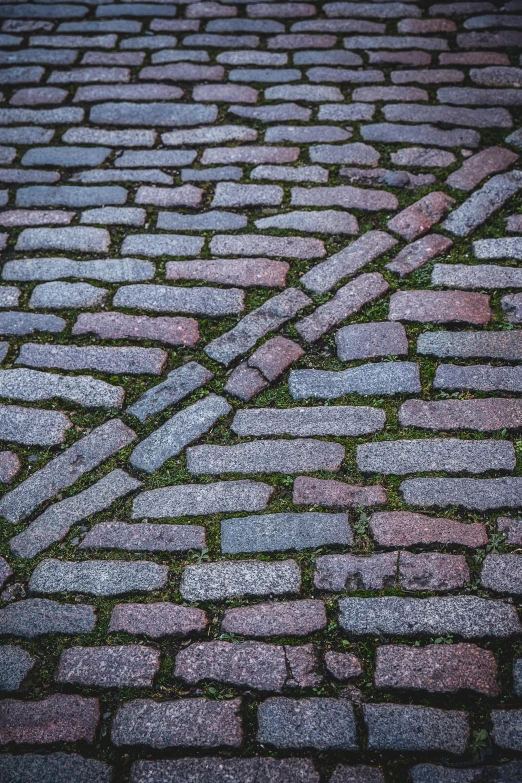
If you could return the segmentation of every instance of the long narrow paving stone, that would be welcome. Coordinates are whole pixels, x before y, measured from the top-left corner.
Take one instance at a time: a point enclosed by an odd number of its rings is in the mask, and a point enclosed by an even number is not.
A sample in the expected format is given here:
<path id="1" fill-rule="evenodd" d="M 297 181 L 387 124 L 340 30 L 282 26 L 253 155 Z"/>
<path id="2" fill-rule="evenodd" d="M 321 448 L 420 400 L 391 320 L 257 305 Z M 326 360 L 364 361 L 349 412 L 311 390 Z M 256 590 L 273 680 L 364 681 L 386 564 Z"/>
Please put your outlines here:
<path id="1" fill-rule="evenodd" d="M 17 522 L 26 517 L 40 504 L 56 495 L 59 491 L 72 485 L 82 476 L 125 447 L 136 438 L 135 433 L 118 419 L 113 419 L 96 428 L 60 455 L 56 457 L 3 497 L 0 502 L 0 514 L 12 523 Z"/>
<path id="2" fill-rule="evenodd" d="M 450 286 L 454 288 L 475 289 L 522 288 L 522 270 L 516 268 L 490 264 L 476 264 L 472 265 L 462 264 L 434 264 L 431 281 L 433 285 Z"/>
<path id="3" fill-rule="evenodd" d="M 387 547 L 403 547 L 434 544 L 457 544 L 470 547 L 479 547 L 485 545 L 488 539 L 484 525 L 479 523 L 462 523 L 452 519 L 432 517 L 421 513 L 384 511 L 372 514 L 369 520 L 369 527 L 373 537 L 379 545 Z"/>
<path id="4" fill-rule="evenodd" d="M 135 468 L 151 473 L 158 469 L 168 459 L 179 454 L 184 447 L 198 439 L 214 425 L 218 419 L 231 411 L 231 407 L 224 398 L 214 394 L 210 394 L 201 400 L 187 407 L 175 415 L 135 447 L 130 458 L 131 465 Z"/>
<path id="5" fill-rule="evenodd" d="M 150 388 L 135 402 L 127 408 L 128 412 L 143 422 L 150 417 L 179 402 L 194 391 L 209 382 L 214 377 L 211 372 L 196 362 L 188 362 L 169 373 L 166 380 L 159 384 Z"/>
<path id="6" fill-rule="evenodd" d="M 423 428 L 437 430 L 447 430 L 464 429 L 490 432 L 507 429 L 519 429 L 522 415 L 522 401 L 517 399 L 493 398 L 487 398 L 478 400 L 443 400 L 431 402 L 425 402 L 421 400 L 407 400 L 401 407 L 399 411 L 399 420 L 402 426 Z M 467 457 L 471 460 L 471 452 Z"/>
<path id="7" fill-rule="evenodd" d="M 311 512 L 298 514 L 294 513 L 271 514 L 227 519 L 221 523 L 221 551 L 226 554 L 251 553 L 296 550 L 322 547 L 328 545 L 348 545 L 352 543 L 353 538 L 347 514 L 330 514 Z"/>
<path id="8" fill-rule="evenodd" d="M 318 370 L 299 370 L 291 371 L 289 379 L 289 391 L 294 399 L 318 398 L 323 399 L 333 399 L 348 394 L 357 393 L 363 395 L 392 395 L 400 393 L 417 393 L 421 391 L 419 368 L 415 362 L 389 362 L 363 365 L 338 372 Z"/>
<path id="9" fill-rule="evenodd" d="M 358 746 L 356 735 L 356 727 L 352 703 L 342 699 L 312 697 L 308 699 L 300 700 L 278 697 L 272 697 L 263 702 L 258 709 L 258 727 L 257 738 L 260 743 L 279 748 L 313 748 L 319 750 L 355 750 Z"/>
<path id="10" fill-rule="evenodd" d="M 515 508 L 519 506 L 522 501 L 522 480 L 516 477 L 506 477 L 493 479 L 439 478 L 425 478 L 409 479 L 403 482 L 400 488 L 403 496 L 404 502 L 410 505 L 429 507 L 434 506 L 438 507 L 459 506 L 472 510 L 484 511 L 506 507 Z"/>
<path id="11" fill-rule="evenodd" d="M 206 615 L 202 610 L 177 604 L 165 602 L 158 603 L 131 603 L 117 604 L 112 611 L 108 632 L 116 632 L 123 631 L 132 635 L 143 635 L 155 639 L 174 636 L 186 636 L 195 632 L 203 632 L 207 626 Z"/>
<path id="12" fill-rule="evenodd" d="M 9 604 L 0 609 L 0 634 L 16 636 L 31 639 L 51 633 L 62 634 L 88 634 L 93 631 L 97 620 L 95 608 L 90 605 L 61 603 L 41 598 L 31 598 Z"/>
<path id="13" fill-rule="evenodd" d="M 168 567 L 145 561 L 130 562 L 103 560 L 92 560 L 81 562 L 63 561 L 48 559 L 40 562 L 33 572 L 29 584 L 29 591 L 46 595 L 71 592 L 84 593 L 96 596 L 114 596 L 138 592 L 147 593 L 163 588 L 167 581 Z"/>
<path id="14" fill-rule="evenodd" d="M 386 417 L 384 411 L 366 407 L 332 406 L 326 408 L 322 407 L 293 408 L 277 410 L 265 409 L 243 410 L 236 413 L 231 426 L 232 431 L 241 436 L 287 435 L 308 437 L 317 435 L 352 436 L 369 434 L 384 428 Z"/>
<path id="15" fill-rule="evenodd" d="M 60 399 L 87 407 L 121 408 L 124 400 L 124 389 L 96 379 L 90 376 L 66 376 L 27 369 L 11 369 L 9 370 L 0 370 L 0 396 L 13 399 L 31 402 L 36 402 L 51 399 Z"/>
<path id="16" fill-rule="evenodd" d="M 282 636 L 294 636 L 301 637 L 326 627 L 326 616 L 325 607 L 322 601 L 311 599 L 305 599 L 296 601 L 282 601 L 258 604 L 251 606 L 226 609 L 222 621 L 221 628 L 226 633 L 231 633 L 243 636 L 263 637 Z"/>
<path id="17" fill-rule="evenodd" d="M 200 526 L 184 525 L 137 523 L 131 524 L 115 521 L 96 524 L 84 537 L 78 548 L 82 550 L 111 550 L 129 552 L 185 552 L 191 550 L 203 550 L 205 546 L 205 528 Z"/>
<path id="18" fill-rule="evenodd" d="M 456 332 L 440 331 L 436 332 L 426 332 L 419 335 L 417 342 L 417 353 L 433 355 L 442 358 L 483 358 L 501 359 L 509 361 L 520 361 L 522 357 L 522 341 L 517 332 L 495 332 L 491 331 L 481 332 L 462 331 Z"/>
<path id="19" fill-rule="evenodd" d="M 224 290 L 208 287 L 185 289 L 180 287 L 156 285 L 136 284 L 119 288 L 113 299 L 113 306 L 134 309 L 141 309 L 154 312 L 184 313 L 204 315 L 215 317 L 240 313 L 244 308 L 244 293 L 237 289 Z"/>
<path id="20" fill-rule="evenodd" d="M 86 758 L 76 753 L 54 752 L 56 753 L 26 753 L 18 755 L 4 754 L 0 759 L 0 773 L 8 783 L 18 783 L 22 781 L 37 780 L 41 783 L 100 783 L 110 783 L 112 772 L 110 766 L 104 762 L 90 758 Z"/>
<path id="21" fill-rule="evenodd" d="M 26 343 L 20 347 L 19 356 L 14 363 L 37 367 L 53 368 L 68 370 L 79 370 L 88 369 L 111 374 L 131 374 L 136 375 L 143 374 L 160 375 L 167 360 L 167 354 L 163 350 L 156 348 L 89 346 L 61 345 Z"/>
<path id="22" fill-rule="evenodd" d="M 67 430 L 72 426 L 70 419 L 63 413 L 23 407 L 14 405 L 0 405 L 0 437 L 3 441 L 28 445 L 55 445 L 64 442 Z"/>
<path id="23" fill-rule="evenodd" d="M 96 686 L 104 688 L 123 687 L 151 687 L 155 676 L 158 672 L 160 664 L 160 653 L 153 648 L 135 645 L 109 647 L 76 647 L 66 650 L 61 654 L 55 679 L 59 683 L 86 686 Z"/>
<path id="24" fill-rule="evenodd" d="M 183 759 L 150 761 L 135 761 L 132 766 L 133 783 L 148 783 L 152 780 L 163 783 L 173 779 L 186 780 L 192 779 L 197 783 L 205 783 L 209 781 L 220 783 L 235 779 L 240 780 L 244 783 L 255 783 L 255 781 L 270 781 L 274 783 L 291 783 L 296 780 L 305 783 L 318 783 L 319 777 L 312 762 L 307 759 L 296 758 L 276 759 L 268 757 L 234 758 L 228 759 L 221 757 L 192 757 Z"/>
<path id="25" fill-rule="evenodd" d="M 209 484 L 188 484 L 165 487 L 144 492 L 137 496 L 133 503 L 132 518 L 194 516 L 237 511 L 259 511 L 265 509 L 274 491 L 268 484 L 246 480 L 215 482 Z"/>
<path id="26" fill-rule="evenodd" d="M 210 601 L 245 596 L 260 596 L 294 594 L 299 592 L 301 587 L 301 572 L 295 560 L 278 561 L 273 563 L 243 560 L 243 561 L 225 561 L 213 563 L 187 566 L 182 575 L 180 591 L 184 601 Z"/>
<path id="27" fill-rule="evenodd" d="M 445 230 L 456 236 L 463 237 L 467 236 L 486 221 L 491 215 L 503 206 L 506 201 L 517 193 L 522 187 L 522 171 L 513 171 L 506 174 L 500 174 L 493 177 L 479 190 L 460 206 L 452 212 L 442 225 Z"/>

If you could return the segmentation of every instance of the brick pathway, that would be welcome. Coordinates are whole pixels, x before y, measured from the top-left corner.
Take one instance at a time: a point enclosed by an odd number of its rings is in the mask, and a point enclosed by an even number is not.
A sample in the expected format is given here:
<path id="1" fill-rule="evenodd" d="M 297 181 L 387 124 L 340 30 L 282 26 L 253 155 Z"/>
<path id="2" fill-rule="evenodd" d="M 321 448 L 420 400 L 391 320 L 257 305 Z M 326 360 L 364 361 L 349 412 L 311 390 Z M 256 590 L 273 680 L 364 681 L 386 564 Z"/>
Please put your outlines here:
<path id="1" fill-rule="evenodd" d="M 173 0 L 0 0 L 0 245 L 3 255 L 0 301 L 0 783 L 522 783 L 522 623 L 518 611 L 522 589 L 522 367 L 522 172 L 517 167 L 522 150 L 522 1 L 489 2 Z"/>

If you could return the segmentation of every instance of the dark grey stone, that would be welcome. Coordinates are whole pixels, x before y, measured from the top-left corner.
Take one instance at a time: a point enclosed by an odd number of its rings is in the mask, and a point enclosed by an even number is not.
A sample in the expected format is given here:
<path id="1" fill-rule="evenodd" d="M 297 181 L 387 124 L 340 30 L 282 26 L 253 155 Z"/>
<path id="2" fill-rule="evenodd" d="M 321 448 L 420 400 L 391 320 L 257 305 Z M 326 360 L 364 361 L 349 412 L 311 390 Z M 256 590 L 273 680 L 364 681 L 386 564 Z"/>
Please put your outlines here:
<path id="1" fill-rule="evenodd" d="M 512 709 L 510 710 L 493 710 L 491 714 L 491 718 L 493 725 L 493 737 L 495 744 L 502 748 L 520 752 L 522 749 L 522 709 Z"/>
<path id="2" fill-rule="evenodd" d="M 141 493 L 133 500 L 132 518 L 151 517 L 155 518 L 185 516 L 200 516 L 219 513 L 245 511 L 257 511 L 265 509 L 275 489 L 265 483 L 246 480 L 237 480 L 198 485 L 188 484 L 164 487 Z"/>
<path id="3" fill-rule="evenodd" d="M 468 235 L 480 225 L 481 225 L 511 197 L 517 193 L 522 187 L 522 172 L 517 171 L 510 172 L 496 175 L 487 181 L 480 189 L 476 191 L 461 205 L 450 214 L 442 224 L 442 228 L 457 236 L 463 237 Z"/>
<path id="4" fill-rule="evenodd" d="M 148 418 L 170 406 L 177 403 L 194 391 L 207 383 L 214 377 L 212 373 L 196 362 L 188 362 L 169 373 L 165 381 L 147 390 L 137 401 L 127 408 L 127 412 L 135 416 L 143 422 Z M 0 371 L 0 392 L 2 375 Z"/>
<path id="5" fill-rule="evenodd" d="M 61 684 L 88 686 L 96 686 L 104 688 L 141 687 L 152 687 L 154 678 L 160 668 L 160 651 L 153 648 L 139 645 L 128 645 L 124 646 L 74 647 L 64 650 L 61 654 L 54 680 Z"/>
<path id="6" fill-rule="evenodd" d="M 454 769 L 432 764 L 420 764 L 411 768 L 410 772 L 412 783 L 481 783 L 481 777 L 484 781 L 483 773 L 485 772 L 491 783 L 518 783 L 522 772 L 522 762 L 515 761 L 496 766 L 490 766 L 484 767 L 480 765 L 470 769 Z"/>
<path id="7" fill-rule="evenodd" d="M 338 358 L 342 361 L 349 361 L 367 358 L 403 355 L 408 353 L 408 341 L 404 326 L 397 322 L 372 322 L 368 323 L 355 324 L 344 327 L 337 332 L 335 336 Z"/>
<path id="8" fill-rule="evenodd" d="M 358 224 L 356 219 L 353 215 L 335 210 L 324 210 L 320 211 L 295 211 L 260 219 L 255 221 L 256 228 L 267 229 L 273 228 L 298 230 L 304 232 L 327 234 L 356 234 L 358 230 Z"/>
<path id="9" fill-rule="evenodd" d="M 515 554 L 488 554 L 485 559 L 482 567 L 481 576 L 481 584 L 486 588 L 496 592 L 507 593 L 518 595 L 522 594 L 522 556 Z"/>
<path id="10" fill-rule="evenodd" d="M 91 549 L 107 549 L 134 552 L 170 552 L 194 550 L 202 550 L 205 546 L 205 528 L 200 526 L 184 525 L 137 523 L 130 524 L 118 521 L 97 523 L 85 536 L 78 548 L 82 550 Z"/>
<path id="11" fill-rule="evenodd" d="M 116 560 L 90 560 L 81 562 L 63 561 L 52 559 L 44 559 L 36 566 L 29 581 L 29 590 L 33 593 L 53 594 L 66 593 L 83 593 L 96 596 L 115 596 L 138 592 L 150 593 L 163 588 L 167 584 L 168 567 L 147 561 L 127 562 Z"/>
<path id="12" fill-rule="evenodd" d="M 95 608 L 90 605 L 57 603 L 53 600 L 34 598 L 19 601 L 7 605 L 0 610 L 0 634 L 18 636 L 25 638 L 33 638 L 50 633 L 57 633 L 71 635 L 91 633 L 95 626 L 96 620 Z"/>
<path id="13" fill-rule="evenodd" d="M 415 362 L 381 362 L 383 363 L 368 364 L 338 372 L 315 370 L 295 370 L 290 372 L 289 381 L 289 391 L 294 399 L 318 398 L 323 399 L 330 399 L 353 393 L 365 395 L 391 395 L 401 393 L 417 393 L 421 391 L 419 367 Z"/>
<path id="14" fill-rule="evenodd" d="M 66 321 L 58 316 L 28 313 L 12 311 L 4 311 L 0 313 L 0 334 L 7 336 L 10 335 L 25 335 L 40 331 L 49 332 L 61 332 L 66 326 Z"/>
<path id="15" fill-rule="evenodd" d="M 29 783 L 29 781 L 37 781 L 41 783 L 111 783 L 112 775 L 111 768 L 104 762 L 95 759 L 85 758 L 77 754 L 57 752 L 45 754 L 26 753 L 19 755 L 4 755 L 0 757 L 0 776 L 4 783 Z M 45 7 L 50 10 L 54 9 L 52 5 Z"/>
<path id="16" fill-rule="evenodd" d="M 402 483 L 400 489 L 405 503 L 412 505 L 428 507 L 434 506 L 445 507 L 456 505 L 469 509 L 484 511 L 506 507 L 515 508 L 522 504 L 522 479 L 515 477 L 505 477 L 492 479 L 440 478 L 426 478 L 408 479 Z"/>
<path id="17" fill-rule="evenodd" d="M 190 126 L 215 122 L 217 118 L 217 109 L 216 105 L 169 103 L 138 103 L 122 101 L 111 103 L 104 103 L 93 106 L 90 111 L 90 120 L 93 124 L 147 127 L 171 127 Z M 3 118 L 0 112 L 0 123 Z"/>
<path id="18" fill-rule="evenodd" d="M 26 152 L 21 161 L 21 164 L 27 166 L 44 166 L 73 167 L 97 166 L 101 165 L 111 152 L 110 148 L 98 147 L 48 147 L 39 148 L 35 147 Z"/>
<path id="19" fill-rule="evenodd" d="M 429 354 L 444 358 L 448 357 L 457 358 L 466 358 L 483 357 L 513 361 L 522 361 L 522 341 L 517 331 L 502 331 L 498 332 L 484 331 L 466 331 L 458 332 L 438 331 L 436 332 L 426 332 L 419 335 L 417 343 L 417 353 L 422 354 Z"/>
<path id="20" fill-rule="evenodd" d="M 368 747 L 373 750 L 414 751 L 444 751 L 460 755 L 466 751 L 470 733 L 467 715 L 464 711 L 434 709 L 430 707 L 387 704 L 363 705 L 364 719 L 368 728 Z"/>
<path id="21" fill-rule="evenodd" d="M 28 369 L 16 369 L 0 370 L 0 396 L 19 400 L 35 402 L 56 398 L 61 399 L 87 407 L 121 408 L 124 400 L 124 388 L 112 385 L 89 376 L 67 376 Z"/>
<path id="22" fill-rule="evenodd" d="M 287 435 L 308 437 L 319 435 L 331 435 L 339 437 L 369 434 L 384 428 L 386 419 L 385 412 L 379 409 L 361 406 L 318 406 L 314 407 L 275 409 L 262 408 L 237 411 L 231 426 L 232 431 L 241 436 Z"/>
<path id="23" fill-rule="evenodd" d="M 240 561 L 225 561 L 185 566 L 182 576 L 180 590 L 182 598 L 186 601 L 215 601 L 244 596 L 265 596 L 298 593 L 301 587 L 301 570 L 294 560 L 271 562 L 264 562 L 253 560 L 242 560 Z"/>
<path id="24" fill-rule="evenodd" d="M 227 554 L 236 554 L 244 552 L 264 552 L 308 549 L 321 547 L 332 544 L 349 545 L 354 542 L 347 514 L 335 514 L 312 512 L 304 513 L 291 513 L 269 514 L 223 520 L 221 524 L 221 550 Z"/>
<path id="25" fill-rule="evenodd" d="M 19 689 L 23 681 L 34 665 L 35 659 L 26 651 L 18 646 L 0 646 L 0 691 L 15 691 Z M 0 776 L 2 773 L 2 768 L 0 762 Z"/>
<path id="26" fill-rule="evenodd" d="M 258 708 L 258 725 L 257 740 L 262 744 L 268 744 L 280 748 L 313 748 L 319 750 L 354 750 L 358 747 L 355 718 L 351 702 L 343 699 L 325 698 L 294 699 L 277 697 L 273 697 L 264 701 Z"/>
<path id="27" fill-rule="evenodd" d="M 317 558 L 314 576 L 314 584 L 317 589 L 338 592 L 348 590 L 382 590 L 388 588 L 395 588 L 397 583 L 398 552 L 376 553 L 369 556 L 356 556 L 348 554 L 335 554 L 322 556 Z"/>
<path id="28" fill-rule="evenodd" d="M 417 125 L 404 125 L 392 123 L 379 123 L 361 127 L 361 136 L 368 141 L 387 143 L 418 143 L 429 144 L 442 147 L 457 147 L 464 146 L 473 148 L 479 146 L 480 136 L 477 131 L 465 129 L 442 130 L 429 124 Z"/>
<path id="29" fill-rule="evenodd" d="M 23 364 L 35 367 L 45 367 L 69 370 L 91 369 L 112 374 L 145 374 L 160 375 L 166 362 L 167 356 L 166 352 L 158 348 L 91 346 L 59 345 L 29 343 L 24 343 L 14 364 Z"/>
<path id="30" fill-rule="evenodd" d="M 136 284 L 119 288 L 113 300 L 114 307 L 134 308 L 154 312 L 185 313 L 206 315 L 216 317 L 240 313 L 244 308 L 244 291 L 235 288 L 223 289 L 206 286 L 189 288 L 158 285 Z"/>
<path id="31" fill-rule="evenodd" d="M 280 760 L 268 757 L 236 758 L 210 757 L 191 758 L 183 759 L 151 761 L 135 761 L 131 769 L 132 783 L 172 783 L 173 779 L 184 783 L 190 781 L 197 783 L 229 783 L 236 781 L 243 783 L 295 783 L 296 779 L 300 783 L 319 783 L 319 776 L 310 760 L 293 758 Z M 25 783 L 17 780 L 13 783 Z"/>

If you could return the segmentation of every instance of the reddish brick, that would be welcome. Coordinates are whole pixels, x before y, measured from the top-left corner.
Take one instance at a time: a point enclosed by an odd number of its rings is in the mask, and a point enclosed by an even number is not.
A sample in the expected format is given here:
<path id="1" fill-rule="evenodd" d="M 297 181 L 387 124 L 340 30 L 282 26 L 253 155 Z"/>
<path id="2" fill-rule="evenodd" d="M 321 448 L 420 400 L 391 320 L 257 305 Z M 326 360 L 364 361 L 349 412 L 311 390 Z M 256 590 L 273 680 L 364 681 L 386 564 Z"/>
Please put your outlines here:
<path id="1" fill-rule="evenodd" d="M 443 65 L 467 65 L 471 66 L 476 65 L 511 65 L 507 54 L 496 52 L 461 52 L 455 53 L 441 53 L 439 56 L 439 62 Z"/>
<path id="2" fill-rule="evenodd" d="M 314 687 L 318 685 L 322 682 L 322 677 L 317 672 L 319 665 L 319 660 L 317 647 L 313 644 L 308 644 L 300 646 L 285 646 L 285 650 L 286 658 L 292 677 L 287 684 L 290 687 Z"/>
<path id="3" fill-rule="evenodd" d="M 453 21 L 445 19 L 417 19 L 412 18 L 401 20 L 398 24 L 397 29 L 399 33 L 408 33 L 419 34 L 443 32 L 456 32 L 457 26 Z"/>
<path id="4" fill-rule="evenodd" d="M 447 592 L 461 588 L 468 584 L 470 576 L 466 560 L 463 555 L 452 555 L 433 553 L 412 554 L 406 551 L 400 554 L 399 569 L 399 581 L 402 589 L 409 591 L 422 591 L 427 590 L 441 592 Z"/>
<path id="5" fill-rule="evenodd" d="M 342 681 L 357 678 L 363 673 L 362 665 L 355 655 L 347 653 L 341 653 L 333 651 L 328 651 L 325 655 L 325 665 L 330 674 L 335 678 Z"/>
<path id="6" fill-rule="evenodd" d="M 180 317 L 161 317 L 137 316 L 116 312 L 107 312 L 103 313 L 80 313 L 72 330 L 72 335 L 93 333 L 104 339 L 118 339 L 129 338 L 137 340 L 155 340 L 171 345 L 193 346 L 199 341 L 199 328 L 198 323 L 194 318 Z"/>
<path id="7" fill-rule="evenodd" d="M 300 476 L 295 479 L 294 484 L 292 501 L 294 505 L 319 505 L 329 507 L 353 507 L 372 506 L 387 503 L 386 491 L 379 485 L 360 486 L 347 484 L 339 481 L 318 479 L 310 477 Z"/>
<path id="8" fill-rule="evenodd" d="M 439 255 L 451 247 L 453 243 L 450 239 L 438 234 L 428 234 L 403 248 L 393 260 L 387 264 L 385 268 L 403 277 L 419 268 L 433 258 Z"/>
<path id="9" fill-rule="evenodd" d="M 93 742 L 100 717 L 99 699 L 73 695 L 55 694 L 47 698 L 37 701 L 21 701 L 10 699 L 0 701 L 0 744 L 4 745 L 12 742 L 18 744 L 50 744 L 58 742 L 75 742 L 80 741 Z"/>
<path id="10" fill-rule="evenodd" d="M 513 519 L 505 517 L 499 517 L 497 520 L 498 531 L 504 533 L 506 537 L 506 543 L 517 546 L 522 546 L 522 519 Z"/>
<path id="11" fill-rule="evenodd" d="M 224 389 L 227 393 L 237 397 L 244 401 L 248 401 L 268 386 L 268 383 L 258 370 L 250 367 L 244 362 L 235 368 L 228 379 Z"/>
<path id="12" fill-rule="evenodd" d="M 109 632 L 123 631 L 135 635 L 143 635 L 153 638 L 161 638 L 167 636 L 186 636 L 193 632 L 202 632 L 207 628 L 206 613 L 199 609 L 165 602 L 166 603 L 129 603 L 116 605 L 112 611 L 109 628 Z"/>
<path id="13" fill-rule="evenodd" d="M 279 335 L 270 339 L 258 348 L 251 356 L 248 361 L 248 366 L 258 368 L 269 381 L 273 381 L 277 378 L 294 362 L 304 355 L 304 350 L 296 343 Z"/>
<path id="14" fill-rule="evenodd" d="M 285 287 L 286 277 L 290 267 L 288 263 L 284 262 L 261 258 L 241 258 L 239 259 L 222 259 L 167 262 L 166 268 L 166 279 L 176 280 L 181 279 L 198 280 L 242 287 L 256 286 L 277 287 Z"/>
<path id="15" fill-rule="evenodd" d="M 391 296 L 388 316 L 390 320 L 415 321 L 425 323 L 441 323 L 460 322 L 480 325 L 487 324 L 491 318 L 491 312 L 489 302 L 489 295 L 471 292 L 448 291 L 410 290 L 408 291 L 398 291 Z"/>
<path id="16" fill-rule="evenodd" d="M 324 603 L 319 600 L 306 599 L 288 602 L 273 602 L 238 608 L 227 609 L 224 614 L 221 626 L 223 632 L 246 636 L 262 637 L 267 636 L 306 636 L 315 631 L 325 629 L 327 621 Z"/>
<path id="17" fill-rule="evenodd" d="M 490 398 L 486 399 L 458 400 L 445 400 L 430 402 L 419 400 L 407 400 L 401 407 L 399 411 L 399 421 L 402 426 L 410 426 L 436 430 L 447 431 L 458 429 L 491 432 L 504 429 L 519 429 L 522 418 L 522 400 L 502 398 Z"/>
<path id="18" fill-rule="evenodd" d="M 317 558 L 314 576 L 314 584 L 317 589 L 330 591 L 379 590 L 396 587 L 396 577 L 398 553 L 393 552 L 377 554 L 366 557 L 339 554 L 327 555 Z"/>
<path id="19" fill-rule="evenodd" d="M 500 147 L 490 147 L 467 159 L 463 164 L 461 168 L 454 172 L 447 178 L 446 183 L 451 186 L 460 190 L 469 191 L 473 189 L 485 178 L 491 174 L 505 170 L 515 163 L 519 156 L 510 150 Z"/>
<path id="20" fill-rule="evenodd" d="M 62 652 L 55 678 L 57 682 L 61 683 L 108 688 L 115 687 L 152 687 L 154 678 L 160 668 L 160 651 L 153 648 L 135 644 L 133 645 L 89 647 L 73 647 Z"/>
<path id="21" fill-rule="evenodd" d="M 500 693 L 497 665 L 494 654 L 475 645 L 463 643 L 454 645 L 429 645 L 423 648 L 403 646 L 384 646 L 377 649 L 375 676 L 376 688 L 408 690 L 423 690 L 432 693 L 456 693 L 462 690 L 471 690 L 489 696 L 496 696 Z"/>
<path id="22" fill-rule="evenodd" d="M 0 451 L 0 482 L 5 483 L 11 482 L 18 474 L 21 468 L 21 461 L 17 454 L 11 451 Z"/>
<path id="23" fill-rule="evenodd" d="M 441 192 L 432 192 L 407 208 L 387 222 L 387 227 L 407 240 L 412 240 L 421 234 L 426 232 L 435 224 L 441 220 L 455 202 L 455 200 Z"/>
<path id="24" fill-rule="evenodd" d="M 418 545 L 441 544 L 457 544 L 473 548 L 484 546 L 488 541 L 485 525 L 478 523 L 462 523 L 451 519 L 430 517 L 424 514 L 408 512 L 393 512 L 376 512 L 370 517 L 369 524 L 372 535 L 379 545 L 387 547 L 408 547 Z"/>
<path id="25" fill-rule="evenodd" d="M 231 84 L 214 85 L 200 85 L 194 88 L 192 94 L 194 101 L 204 101 L 234 103 L 257 103 L 259 93 L 257 89 L 247 86 Z"/>

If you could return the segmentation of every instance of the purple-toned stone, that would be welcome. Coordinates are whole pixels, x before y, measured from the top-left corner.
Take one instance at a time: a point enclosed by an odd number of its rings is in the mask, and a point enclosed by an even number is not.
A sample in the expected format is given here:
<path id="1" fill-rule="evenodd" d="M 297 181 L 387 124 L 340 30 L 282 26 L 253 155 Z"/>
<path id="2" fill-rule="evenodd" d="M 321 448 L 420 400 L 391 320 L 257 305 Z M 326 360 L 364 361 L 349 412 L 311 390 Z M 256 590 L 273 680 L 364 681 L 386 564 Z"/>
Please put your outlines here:
<path id="1" fill-rule="evenodd" d="M 133 635 L 142 635 L 156 639 L 171 636 L 187 636 L 192 633 L 201 633 L 207 628 L 207 620 L 205 612 L 199 609 L 166 602 L 164 603 L 134 603 L 117 604 L 112 611 L 109 628 L 109 632 L 123 631 Z"/>

